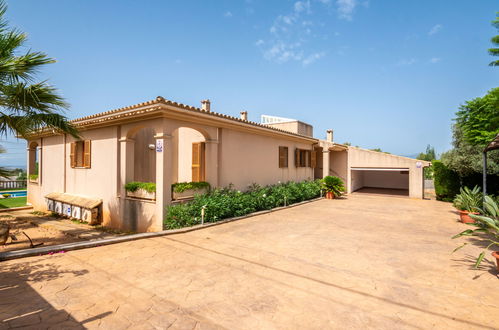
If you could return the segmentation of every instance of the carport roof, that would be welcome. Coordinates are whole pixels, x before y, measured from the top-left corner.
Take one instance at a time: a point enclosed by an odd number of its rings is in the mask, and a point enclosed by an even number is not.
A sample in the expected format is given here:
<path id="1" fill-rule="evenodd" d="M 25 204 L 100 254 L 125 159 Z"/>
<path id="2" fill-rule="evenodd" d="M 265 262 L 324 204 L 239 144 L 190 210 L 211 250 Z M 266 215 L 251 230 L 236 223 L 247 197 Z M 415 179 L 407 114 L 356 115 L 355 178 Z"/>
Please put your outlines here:
<path id="1" fill-rule="evenodd" d="M 499 149 L 499 132 L 494 139 L 488 144 L 484 151 L 485 152 L 487 152 L 493 150 Z"/>

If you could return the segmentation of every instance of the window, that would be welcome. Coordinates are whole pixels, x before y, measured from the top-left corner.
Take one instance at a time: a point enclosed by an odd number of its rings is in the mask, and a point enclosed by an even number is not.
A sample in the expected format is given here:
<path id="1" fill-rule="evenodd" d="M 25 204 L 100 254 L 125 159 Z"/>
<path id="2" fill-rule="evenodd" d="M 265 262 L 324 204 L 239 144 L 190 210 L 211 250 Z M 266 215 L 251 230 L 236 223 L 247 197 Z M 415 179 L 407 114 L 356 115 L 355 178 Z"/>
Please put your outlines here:
<path id="1" fill-rule="evenodd" d="M 71 151 L 70 155 L 71 165 L 72 168 L 91 168 L 91 140 L 86 140 L 84 141 L 76 141 L 71 143 Z"/>
<path id="2" fill-rule="evenodd" d="M 298 149 L 298 147 L 295 151 L 295 166 L 298 167 L 310 167 L 314 168 L 316 165 L 316 155 L 315 151 L 303 149 Z"/>
<path id="3" fill-rule="evenodd" d="M 288 166 L 288 147 L 280 146 L 279 147 L 279 168 L 287 168 Z"/>

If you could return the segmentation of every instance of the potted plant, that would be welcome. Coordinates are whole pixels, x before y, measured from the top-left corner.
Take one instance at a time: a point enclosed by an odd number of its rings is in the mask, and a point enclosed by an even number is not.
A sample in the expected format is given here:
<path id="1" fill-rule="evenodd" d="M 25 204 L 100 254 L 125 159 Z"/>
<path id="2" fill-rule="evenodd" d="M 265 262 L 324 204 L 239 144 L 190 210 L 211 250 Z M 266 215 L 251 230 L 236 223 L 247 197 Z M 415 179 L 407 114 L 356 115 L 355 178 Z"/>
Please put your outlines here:
<path id="1" fill-rule="evenodd" d="M 132 197 L 141 199 L 156 200 L 156 184 L 148 182 L 139 182 L 133 181 L 135 182 L 130 182 L 125 185 L 125 189 L 128 197 Z"/>
<path id="2" fill-rule="evenodd" d="M 454 236 L 453 239 L 463 236 L 477 235 L 479 233 L 486 236 L 482 236 L 485 241 L 489 243 L 479 255 L 475 263 L 475 269 L 479 266 L 485 255 L 486 250 L 495 245 L 499 247 L 499 210 L 498 203 L 489 196 L 485 196 L 483 205 L 483 209 L 479 209 L 479 215 L 473 214 L 469 215 L 476 221 L 470 225 L 477 227 L 476 229 L 468 229 Z M 499 251 L 495 251 L 491 254 L 496 258 L 496 264 L 497 270 L 499 273 Z M 464 244 L 455 249 L 454 252 L 465 246 L 467 243 Z"/>
<path id="3" fill-rule="evenodd" d="M 204 194 L 208 192 L 210 188 L 209 182 L 200 181 L 202 182 L 183 182 L 172 184 L 173 200 L 183 199 L 190 198 L 196 196 L 194 195 L 199 195 Z"/>
<path id="4" fill-rule="evenodd" d="M 345 190 L 344 184 L 342 180 L 338 177 L 332 176 L 325 176 L 321 181 L 321 187 L 325 194 L 326 199 L 334 199 L 335 197 L 339 197 Z"/>
<path id="5" fill-rule="evenodd" d="M 454 198 L 453 204 L 456 208 L 460 214 L 461 222 L 466 223 L 472 223 L 475 221 L 468 215 L 471 214 L 479 215 L 478 211 L 481 206 L 483 196 L 478 186 L 475 186 L 472 190 L 467 187 L 461 188 L 459 194 Z"/>

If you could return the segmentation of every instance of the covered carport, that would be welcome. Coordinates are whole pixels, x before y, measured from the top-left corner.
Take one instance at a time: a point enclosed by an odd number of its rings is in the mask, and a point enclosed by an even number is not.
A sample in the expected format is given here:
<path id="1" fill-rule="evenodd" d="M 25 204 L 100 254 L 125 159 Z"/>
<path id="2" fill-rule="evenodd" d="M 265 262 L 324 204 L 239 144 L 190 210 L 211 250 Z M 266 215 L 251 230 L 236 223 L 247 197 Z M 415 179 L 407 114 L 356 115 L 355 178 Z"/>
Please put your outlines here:
<path id="1" fill-rule="evenodd" d="M 382 194 L 404 196 L 409 196 L 409 168 L 393 168 L 371 167 L 352 167 L 351 170 L 352 192 Z"/>
<path id="2" fill-rule="evenodd" d="M 407 196 L 413 198 L 423 198 L 424 194 L 424 183 L 423 168 L 431 165 L 430 162 L 410 158 L 406 157 L 349 146 L 347 152 L 348 152 L 347 171 L 348 175 L 347 182 L 347 193 L 360 192 L 378 193 L 401 196 Z"/>

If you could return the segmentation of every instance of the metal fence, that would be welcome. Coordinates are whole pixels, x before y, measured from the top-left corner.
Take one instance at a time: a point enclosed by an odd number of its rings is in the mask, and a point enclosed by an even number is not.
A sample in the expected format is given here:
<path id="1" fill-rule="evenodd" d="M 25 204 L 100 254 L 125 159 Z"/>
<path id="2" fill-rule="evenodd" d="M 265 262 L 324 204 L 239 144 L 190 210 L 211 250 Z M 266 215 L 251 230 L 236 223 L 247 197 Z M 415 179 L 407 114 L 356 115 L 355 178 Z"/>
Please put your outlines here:
<path id="1" fill-rule="evenodd" d="M 27 181 L 25 180 L 14 180 L 12 181 L 0 181 L 0 190 L 11 189 L 15 189 L 26 188 L 27 186 Z"/>

